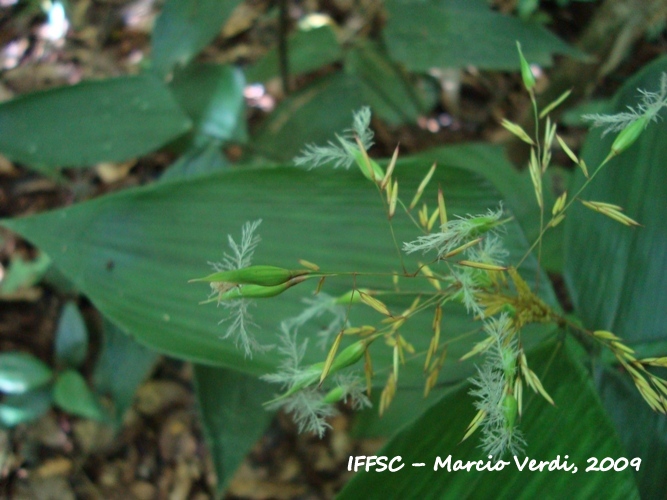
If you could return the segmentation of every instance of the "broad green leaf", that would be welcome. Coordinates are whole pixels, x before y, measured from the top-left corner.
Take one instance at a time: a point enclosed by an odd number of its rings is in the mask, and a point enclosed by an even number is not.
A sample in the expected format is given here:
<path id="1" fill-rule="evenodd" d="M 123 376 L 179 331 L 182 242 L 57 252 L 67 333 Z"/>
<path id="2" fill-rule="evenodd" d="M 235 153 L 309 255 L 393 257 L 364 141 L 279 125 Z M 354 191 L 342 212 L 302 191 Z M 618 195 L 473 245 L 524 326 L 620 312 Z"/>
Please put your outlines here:
<path id="1" fill-rule="evenodd" d="M 158 75 L 165 76 L 177 65 L 184 66 L 202 49 L 207 45 L 217 36 L 225 22 L 239 3 L 239 0 L 167 0 L 164 5 L 154 27 L 152 43 L 152 68 Z"/>
<path id="2" fill-rule="evenodd" d="M 218 480 L 217 485 L 218 496 L 224 491 L 233 474 L 256 441 L 263 435 L 273 415 L 262 407 L 262 403 L 270 399 L 274 393 L 274 388 L 254 377 L 230 370 L 195 364 L 195 388 L 201 417 L 207 442 L 212 455 Z"/>
<path id="3" fill-rule="evenodd" d="M 63 410 L 74 415 L 97 420 L 103 420 L 105 415 L 95 395 L 90 389 L 81 374 L 75 370 L 69 369 L 59 374 L 54 385 L 53 392 L 54 403 Z"/>
<path id="4" fill-rule="evenodd" d="M 583 119 L 583 115 L 600 113 L 605 114 L 613 113 L 612 102 L 608 99 L 592 99 L 594 100 L 586 101 L 573 107 L 564 112 L 558 123 L 570 127 L 580 127 L 587 126 L 591 123 Z"/>
<path id="5" fill-rule="evenodd" d="M 195 144 L 202 141 L 196 137 L 202 135 L 206 138 L 214 138 L 222 141 L 237 140 L 242 140 L 246 139 L 245 102 L 243 93 L 244 83 L 243 73 L 238 69 L 230 65 L 194 64 L 176 73 L 170 85 L 175 98 L 194 123 L 192 132 L 195 136 Z"/>
<path id="6" fill-rule="evenodd" d="M 390 437 L 399 429 L 418 418 L 430 407 L 441 398 L 443 394 L 449 390 L 451 385 L 458 385 L 460 381 L 455 381 L 446 384 L 444 388 L 439 386 L 432 389 L 428 397 L 424 399 L 424 389 L 423 385 L 404 387 L 399 386 L 390 407 L 381 417 L 378 413 L 378 407 L 382 391 L 374 391 L 370 397 L 373 407 L 364 410 L 355 415 L 352 433 L 355 437 L 369 438 L 384 437 Z"/>
<path id="7" fill-rule="evenodd" d="M 132 405 L 136 391 L 141 383 L 148 377 L 158 358 L 158 354 L 135 341 L 131 336 L 124 333 L 116 325 L 105 319 L 104 323 L 104 338 L 100 355 L 96 364 L 93 378 L 95 389 L 99 394 L 110 396 L 114 404 L 116 421 L 120 422 L 127 409 Z"/>
<path id="8" fill-rule="evenodd" d="M 284 99 L 262 125 L 253 138 L 253 148 L 259 153 L 276 161 L 287 161 L 296 156 L 307 143 L 324 144 L 335 139 L 335 134 L 350 128 L 353 113 L 368 104 L 374 113 L 391 123 L 401 123 L 414 120 L 423 106 L 406 76 L 369 44 L 367 47 L 353 50 L 346 59 L 347 73 L 338 72 L 324 77 Z"/>
<path id="9" fill-rule="evenodd" d="M 562 275 L 563 271 L 564 251 L 564 225 L 561 223 L 554 228 L 550 228 L 544 236 L 542 241 L 541 258 L 540 262 L 543 269 L 548 272 Z M 573 173 L 552 164 L 547 171 L 543 179 L 544 183 L 544 188 L 545 224 L 549 219 L 551 210 L 555 203 L 556 199 L 569 186 Z M 520 223 L 530 241 L 534 241 L 539 233 L 539 224 L 535 224 L 536 233 L 529 232 L 529 227 L 524 224 L 524 220 L 519 220 Z M 529 173 L 527 168 L 523 173 L 528 181 Z M 536 210 L 533 215 L 538 215 Z"/>
<path id="10" fill-rule="evenodd" d="M 32 261 L 25 261 L 20 255 L 14 255 L 11 260 L 4 279 L 0 283 L 0 295 L 10 295 L 24 288 L 28 288 L 38 283 L 51 266 L 51 259 L 44 253 L 40 253 L 38 257 Z"/>
<path id="11" fill-rule="evenodd" d="M 664 217 L 667 212 L 667 144 L 664 140 L 667 124 L 662 120 L 650 124 L 633 146 L 609 163 L 580 198 L 587 200 L 602 201 L 622 206 L 626 214 L 641 223 L 641 227 L 629 228 L 577 204 L 566 221 L 565 232 L 565 279 L 576 310 L 588 329 L 608 330 L 625 339 L 642 356 L 664 356 L 667 338 L 665 327 L 667 316 L 667 234 Z M 667 440 L 666 417 L 627 419 L 646 403 L 624 397 L 624 392 L 611 373 L 603 371 L 599 381 L 605 404 L 618 428 L 621 438 L 629 453 L 645 457 L 645 467 L 650 469 L 640 477 L 642 494 L 651 496 L 667 488 L 667 479 L 662 472 L 667 468 L 667 454 L 653 454 L 652 447 Z M 638 99 L 638 88 L 656 92 L 660 87 L 661 76 L 667 69 L 667 58 L 662 56 L 628 81 L 614 99 L 611 112 L 627 111 L 626 105 L 636 107 Z M 591 171 L 606 157 L 616 134 L 609 134 L 602 139 L 600 131 L 594 130 L 589 133 L 582 155 Z M 579 172 L 574 179 L 573 190 L 585 181 Z M 644 440 L 635 439 L 638 434 L 651 437 Z M 661 481 L 659 485 L 654 481 L 659 477 Z"/>
<path id="12" fill-rule="evenodd" d="M 525 22 L 513 17 L 493 12 L 484 0 L 391 0 L 386 3 L 388 21 L 384 33 L 384 39 L 388 50 L 393 59 L 403 64 L 409 71 L 424 72 L 436 67 L 460 67 L 475 66 L 483 69 L 511 70 L 520 68 L 516 49 L 516 40 L 521 42 L 525 56 L 530 63 L 551 65 L 551 54 L 565 54 L 581 58 L 581 53 L 562 41 L 539 24 Z"/>
<path id="13" fill-rule="evenodd" d="M 30 354 L 19 352 L 6 352 L 0 354 L 0 392 L 15 394 L 20 394 L 35 389 L 44 385 L 50 381 L 52 376 L 52 371 L 45 363 Z"/>
<path id="14" fill-rule="evenodd" d="M 288 69 L 290 75 L 298 75 L 311 72 L 329 64 L 339 61 L 343 55 L 335 34 L 331 26 L 327 25 L 313 29 L 296 31 L 289 36 L 287 45 L 288 53 Z M 248 82 L 264 82 L 280 75 L 278 48 L 273 48 L 252 66 L 245 71 Z"/>
<path id="15" fill-rule="evenodd" d="M 229 163 L 221 151 L 222 146 L 220 141 L 210 139 L 200 146 L 194 147 L 185 153 L 176 161 L 167 168 L 161 177 L 162 181 L 180 180 L 191 177 L 208 174 L 223 170 L 229 167 Z"/>
<path id="16" fill-rule="evenodd" d="M 334 134 L 350 128 L 353 112 L 367 104 L 363 97 L 363 89 L 358 78 L 339 72 L 320 79 L 307 87 L 295 92 L 281 102 L 262 125 L 253 138 L 253 147 L 260 153 L 274 160 L 287 161 L 296 156 L 306 143 L 323 144 L 334 138 Z"/>
<path id="17" fill-rule="evenodd" d="M 638 456 L 642 458 L 642 467 L 636 476 L 638 485 L 643 498 L 659 497 L 667 488 L 667 480 L 663 472 L 667 463 L 667 418 L 663 415 L 655 412 L 647 405 L 626 373 L 613 368 L 599 367 L 596 380 L 600 396 L 611 420 L 615 425 L 628 456 Z"/>
<path id="18" fill-rule="evenodd" d="M 86 358 L 88 347 L 88 334 L 84 320 L 78 308 L 74 302 L 67 302 L 64 307 L 61 314 L 56 332 L 55 345 L 55 353 L 57 362 L 62 365 L 75 368 L 80 366 Z"/>
<path id="19" fill-rule="evenodd" d="M 565 276 L 577 311 L 589 328 L 609 330 L 633 343 L 666 340 L 665 324 L 667 309 L 667 296 L 663 293 L 667 286 L 667 229 L 664 224 L 664 215 L 667 211 L 667 170 L 661 167 L 667 159 L 667 144 L 663 139 L 667 131 L 667 124 L 663 121 L 650 124 L 633 146 L 623 154 L 611 161 L 582 195 L 581 199 L 607 202 L 622 206 L 626 214 L 641 223 L 642 227 L 631 229 L 579 204 L 574 205 L 566 226 L 566 263 Z M 661 58 L 626 83 L 613 102 L 615 113 L 637 104 L 638 88 L 654 91 L 660 88 L 660 74 L 667 69 L 667 58 Z M 590 133 L 582 154 L 591 172 L 609 153 L 615 134 L 609 134 L 601 139 L 599 131 L 594 129 Z M 578 188 L 585 180 L 580 172 L 575 177 L 573 189 Z"/>
<path id="20" fill-rule="evenodd" d="M 556 403 L 555 408 L 528 389 L 524 389 L 524 413 L 519 425 L 528 443 L 524 455 L 517 457 L 521 464 L 526 457 L 540 461 L 551 461 L 557 458 L 577 467 L 577 473 L 558 470 L 539 472 L 520 471 L 511 456 L 502 459 L 511 462 L 501 471 L 433 471 L 437 456 L 443 461 L 451 454 L 453 461 L 487 461 L 487 457 L 479 447 L 479 431 L 462 443 L 461 439 L 475 414 L 473 400 L 468 394 L 470 387 L 467 383 L 446 395 L 412 424 L 403 429 L 376 454 L 389 457 L 400 456 L 404 467 L 395 473 L 359 472 L 339 495 L 340 499 L 367 498 L 537 498 L 546 495 L 557 499 L 575 491 L 579 497 L 639 498 L 630 470 L 602 472 L 585 472 L 590 457 L 617 459 L 626 456 L 595 392 L 591 379 L 584 369 L 560 343 L 551 342 L 528 355 L 529 362 Z M 412 467 L 412 463 L 424 463 L 425 467 Z"/>
<path id="21" fill-rule="evenodd" d="M 29 422 L 37 419 L 47 412 L 51 406 L 52 396 L 52 391 L 50 386 L 18 394 L 10 394 L 5 396 L 0 404 L 0 426 L 13 427 L 22 423 Z"/>
<path id="22" fill-rule="evenodd" d="M 190 122 L 176 103 L 166 86 L 150 75 L 140 75 L 85 82 L 75 85 L 27 94 L 0 104 L 0 152 L 12 160 L 42 169 L 85 166 L 98 162 L 122 161 L 149 153 L 190 129 Z"/>
<path id="23" fill-rule="evenodd" d="M 280 359 L 270 352 L 247 359 L 231 342 L 220 339 L 227 326 L 218 322 L 226 317 L 225 309 L 214 304 L 198 305 L 210 293 L 207 284 L 188 284 L 188 280 L 209 273 L 208 261 L 220 259 L 226 250 L 227 233 L 238 240 L 243 223 L 263 218 L 259 231 L 263 239 L 253 262 L 289 268 L 299 267 L 298 259 L 306 259 L 328 270 L 359 270 L 384 273 L 402 269 L 377 191 L 358 171 L 324 169 L 308 172 L 293 168 L 267 168 L 230 172 L 133 189 L 34 217 L 3 222 L 42 248 L 107 317 L 148 346 L 180 358 L 259 374 L 276 365 Z M 450 216 L 480 213 L 497 206 L 501 196 L 488 181 L 461 168 L 474 153 L 457 155 L 447 149 L 432 151 L 429 162 L 406 159 L 395 168 L 406 196 L 413 194 L 434 160 L 440 165 L 423 198 L 435 201 L 438 183 L 443 186 Z M 255 337 L 263 345 L 277 344 L 278 322 L 302 312 L 301 298 L 311 295 L 316 284 L 308 280 L 275 298 L 259 300 L 251 312 L 260 328 Z M 443 333 L 452 338 L 465 333 L 464 340 L 450 345 L 451 359 L 457 359 L 481 336 L 479 323 L 473 323 L 462 306 L 451 305 L 444 314 Z M 343 277 L 327 279 L 323 291 L 335 296 L 350 290 L 354 285 L 390 289 L 394 288 L 388 276 Z M 431 314 L 416 315 L 406 333 L 418 352 L 423 353 L 430 342 Z M 507 224 L 506 244 L 515 263 L 528 247 L 515 221 Z M 398 242 L 413 240 L 419 234 L 405 215 L 396 215 L 393 226 Z M 350 319 L 358 324 L 374 323 L 383 318 L 370 308 L 361 305 L 352 309 Z M 471 364 L 451 364 L 443 367 L 442 380 L 460 379 L 471 370 Z M 379 368 L 391 365 L 391 350 L 378 343 L 371 347 Z M 421 362 L 407 364 L 401 379 L 423 384 Z M 388 296 L 386 303 L 394 311 L 403 311 L 411 301 L 403 296 Z M 326 355 L 312 344 L 305 362 L 321 361 Z M 535 260 L 528 260 L 524 270 L 528 280 L 536 275 Z M 556 304 L 545 277 L 542 289 L 546 301 Z M 416 269 L 417 261 L 425 256 L 411 256 L 405 260 L 408 269 Z M 315 335 L 321 325 L 314 321 L 311 333 L 302 328 L 303 335 Z M 480 155 L 493 161 L 493 154 Z M 408 280 L 402 280 L 402 286 L 410 287 Z"/>
<path id="24" fill-rule="evenodd" d="M 359 78 L 364 98 L 380 118 L 392 125 L 416 122 L 418 116 L 426 111 L 425 106 L 415 87 L 411 83 L 407 74 L 403 71 L 384 54 L 376 44 L 368 43 L 361 43 L 347 54 L 345 60 L 345 68 L 347 72 L 353 74 Z"/>
<path id="25" fill-rule="evenodd" d="M 75 296 L 79 295 L 79 292 L 68 278 L 64 276 L 57 266 L 49 266 L 42 278 L 41 283 L 53 289 L 63 296 Z"/>

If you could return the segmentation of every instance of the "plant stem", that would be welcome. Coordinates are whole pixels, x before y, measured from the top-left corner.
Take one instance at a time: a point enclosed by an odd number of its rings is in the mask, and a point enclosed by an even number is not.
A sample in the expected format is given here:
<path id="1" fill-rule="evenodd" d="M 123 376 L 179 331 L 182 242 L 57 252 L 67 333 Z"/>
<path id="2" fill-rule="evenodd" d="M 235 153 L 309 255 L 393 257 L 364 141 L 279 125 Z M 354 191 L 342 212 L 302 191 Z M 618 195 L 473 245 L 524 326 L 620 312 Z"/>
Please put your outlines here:
<path id="1" fill-rule="evenodd" d="M 570 206 L 587 187 L 594 178 L 601 170 L 615 155 L 610 154 L 605 159 L 595 170 L 574 195 L 570 199 L 566 204 L 560 213 L 565 213 Z M 544 235 L 551 225 L 547 224 L 547 226 L 542 228 L 537 238 L 519 261 L 515 267 L 519 268 L 528 256 L 541 241 Z"/>
<path id="2" fill-rule="evenodd" d="M 541 200 L 539 205 L 540 211 L 540 237 L 538 240 L 538 266 L 536 270 L 536 275 L 535 279 L 536 285 L 536 294 L 539 289 L 540 269 L 542 246 L 542 238 L 541 236 L 544 232 L 544 203 L 543 188 L 540 193 Z M 537 157 L 538 161 L 542 159 L 540 138 L 539 131 L 539 116 L 537 104 L 533 91 L 531 89 L 530 96 L 533 110 L 535 125 L 535 139 L 537 150 Z M 540 164 L 540 176 L 542 176 L 543 169 Z"/>

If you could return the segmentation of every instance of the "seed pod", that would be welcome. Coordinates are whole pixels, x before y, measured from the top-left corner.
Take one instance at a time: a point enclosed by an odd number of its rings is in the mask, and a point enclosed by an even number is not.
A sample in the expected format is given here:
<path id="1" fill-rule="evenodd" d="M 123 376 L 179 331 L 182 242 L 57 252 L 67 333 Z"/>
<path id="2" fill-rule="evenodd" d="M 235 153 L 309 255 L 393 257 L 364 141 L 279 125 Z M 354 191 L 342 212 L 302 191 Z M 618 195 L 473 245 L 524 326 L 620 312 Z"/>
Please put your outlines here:
<path id="1" fill-rule="evenodd" d="M 295 277 L 309 274 L 312 272 L 306 269 L 298 270 L 290 270 L 274 266 L 264 265 L 256 265 L 240 269 L 217 272 L 202 278 L 190 280 L 192 282 L 221 282 L 235 284 L 248 284 L 264 286 L 273 286 L 282 284 Z"/>
<path id="2" fill-rule="evenodd" d="M 333 374 L 356 363 L 363 357 L 368 347 L 378 337 L 377 333 L 376 335 L 352 344 L 339 353 L 334 359 L 328 371 L 328 374 Z M 319 362 L 311 365 L 304 369 L 299 377 L 299 381 L 284 393 L 270 401 L 263 404 L 270 407 L 309 386 L 320 381 L 325 366 L 325 362 Z"/>
<path id="3" fill-rule="evenodd" d="M 642 116 L 618 134 L 611 147 L 612 152 L 614 155 L 618 155 L 630 147 L 639 137 L 645 128 L 648 122 L 648 118 L 646 116 Z"/>
<path id="4" fill-rule="evenodd" d="M 518 403 L 516 399 L 513 394 L 505 394 L 504 398 L 502 403 L 505 420 L 505 428 L 509 430 L 513 429 L 516 421 L 516 417 L 518 412 Z"/>
<path id="5" fill-rule="evenodd" d="M 317 382 L 320 377 L 324 363 L 320 362 L 309 366 L 305 369 L 300 371 L 298 382 L 294 383 L 286 392 L 269 401 L 263 403 L 263 406 L 270 408 L 275 406 L 278 402 L 282 401 L 295 394 L 301 390 Z"/>
<path id="6" fill-rule="evenodd" d="M 357 363 L 364 355 L 364 353 L 374 338 L 372 337 L 369 339 L 361 340 L 354 343 L 342 350 L 334 359 L 329 370 L 329 374 L 332 374 Z"/>
<path id="7" fill-rule="evenodd" d="M 371 181 L 380 183 L 385 176 L 385 173 L 377 162 L 376 162 L 368 156 L 365 150 L 359 149 L 363 146 L 358 147 L 357 148 L 345 141 L 341 141 L 349 155 L 353 157 L 362 174 Z"/>
<path id="8" fill-rule="evenodd" d="M 536 83 L 535 78 L 531 71 L 530 66 L 526 59 L 524 57 L 521 49 L 521 45 L 517 40 L 517 47 L 519 55 L 520 60 L 521 72 L 522 78 L 524 85 L 528 91 L 532 90 Z"/>
<path id="9" fill-rule="evenodd" d="M 375 336 L 360 340 L 352 344 L 344 349 L 336 355 L 337 348 L 336 341 L 334 344 L 325 363 L 318 363 L 318 366 L 321 366 L 321 371 L 319 379 L 320 385 L 324 378 L 341 370 L 357 363 L 364 355 L 368 347 L 378 336 L 377 333 Z M 343 336 L 339 334 L 337 338 L 338 345 Z"/>
<path id="10" fill-rule="evenodd" d="M 364 292 L 362 293 L 371 294 L 370 290 L 366 289 L 356 289 L 348 292 L 336 298 L 335 301 L 336 304 L 341 304 L 345 305 L 353 303 L 357 303 L 361 302 L 361 296 L 359 292 Z"/>
<path id="11" fill-rule="evenodd" d="M 511 379 L 514 375 L 516 367 L 516 353 L 511 348 L 507 347 L 503 347 L 501 352 L 502 358 L 503 371 L 506 379 Z"/>
<path id="12" fill-rule="evenodd" d="M 239 286 L 220 294 L 217 299 L 219 301 L 223 301 L 244 298 L 267 298 L 276 296 L 282 293 L 289 288 L 305 280 L 305 277 L 299 276 L 279 285 L 269 286 L 256 285 L 252 284 Z"/>
<path id="13" fill-rule="evenodd" d="M 345 390 L 342 386 L 337 386 L 331 390 L 323 397 L 322 402 L 328 404 L 334 404 L 342 400 L 345 396 Z"/>
<path id="14" fill-rule="evenodd" d="M 473 230 L 471 232 L 471 236 L 476 237 L 487 232 L 496 227 L 505 223 L 511 219 L 498 220 L 498 218 L 494 216 L 480 216 L 469 219 L 467 222 L 473 226 Z"/>

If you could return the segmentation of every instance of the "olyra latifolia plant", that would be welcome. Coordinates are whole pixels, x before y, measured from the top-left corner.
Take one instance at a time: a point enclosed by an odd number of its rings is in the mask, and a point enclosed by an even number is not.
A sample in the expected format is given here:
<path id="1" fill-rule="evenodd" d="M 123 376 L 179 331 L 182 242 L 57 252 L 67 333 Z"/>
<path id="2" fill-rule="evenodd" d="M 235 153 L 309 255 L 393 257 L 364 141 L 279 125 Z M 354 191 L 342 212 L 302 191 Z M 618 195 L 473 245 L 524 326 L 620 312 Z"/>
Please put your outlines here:
<path id="1" fill-rule="evenodd" d="M 370 127 L 370 109 L 364 108 L 354 114 L 353 127 L 325 146 L 307 146 L 295 163 L 312 167 L 330 164 L 344 169 L 356 164 L 366 178 L 375 185 L 389 222 L 389 231 L 394 235 L 392 220 L 399 207 L 415 225 L 416 237 L 395 247 L 404 272 L 388 272 L 393 281 L 386 290 L 363 288 L 356 283 L 370 274 L 359 270 L 332 273 L 302 259 L 297 270 L 268 265 L 251 265 L 252 254 L 260 239 L 256 234 L 260 220 L 243 225 L 240 244 L 229 236 L 229 251 L 221 263 L 212 264 L 215 273 L 192 281 L 209 282 L 212 293 L 204 303 L 216 303 L 228 312 L 223 337 L 233 341 L 249 357 L 254 351 L 275 348 L 258 344 L 253 335 L 254 324 L 248 310 L 253 301 L 273 297 L 307 280 L 319 280 L 315 295 L 305 300 L 305 309 L 298 316 L 283 320 L 277 327 L 277 352 L 283 358 L 277 372 L 262 377 L 280 386 L 283 391 L 265 405 L 268 409 L 282 409 L 292 414 L 301 431 L 313 431 L 321 437 L 329 426 L 327 418 L 335 413 L 335 404 L 344 400 L 357 409 L 368 407 L 374 373 L 369 346 L 377 342 L 390 350 L 393 361 L 387 368 L 388 376 L 380 396 L 379 413 L 384 413 L 391 403 L 399 382 L 399 367 L 406 363 L 406 352 L 413 359 L 423 356 L 425 398 L 436 384 L 447 355 L 448 345 L 466 338 L 446 339 L 440 332 L 444 304 L 459 303 L 480 325 L 486 339 L 473 345 L 461 359 L 483 356 L 471 383 L 477 411 L 462 439 L 481 429 L 481 448 L 498 459 L 506 453 L 518 454 L 526 444 L 517 423 L 523 411 L 523 393 L 525 385 L 554 405 L 535 372 L 530 367 L 520 339 L 525 326 L 534 323 L 553 323 L 581 338 L 588 338 L 610 350 L 629 373 L 642 396 L 656 412 L 667 412 L 667 382 L 648 371 L 649 366 L 667 366 L 667 357 L 637 360 L 632 350 L 610 331 L 590 331 L 567 319 L 542 301 L 517 271 L 527 257 L 537 247 L 539 257 L 542 238 L 547 231 L 560 223 L 575 200 L 627 226 L 638 226 L 617 204 L 581 199 L 584 190 L 609 161 L 626 150 L 667 103 L 667 76 L 662 79 L 659 92 L 645 92 L 638 109 L 619 115 L 590 117 L 598 124 L 606 125 L 619 132 L 606 159 L 590 173 L 584 161 L 576 156 L 558 135 L 548 113 L 567 99 L 568 92 L 539 112 L 533 91 L 535 80 L 519 48 L 523 81 L 530 96 L 535 117 L 534 135 L 505 119 L 503 126 L 531 147 L 529 168 L 541 221 L 540 235 L 519 262 L 509 263 L 504 241 L 504 224 L 512 218 L 501 205 L 484 213 L 449 217 L 442 189 L 438 190 L 437 199 L 416 209 L 436 168 L 433 164 L 408 204 L 399 195 L 399 182 L 393 174 L 398 155 L 398 147 L 385 170 L 367 154 L 374 138 Z M 583 185 L 569 200 L 567 191 L 557 198 L 549 216 L 543 203 L 542 180 L 549 165 L 554 138 L 587 178 Z M 308 339 L 299 340 L 299 328 L 313 319 L 325 316 L 331 321 L 316 340 L 328 352 L 318 364 L 302 365 Z M 426 352 L 416 353 L 410 341 L 410 321 L 415 315 L 428 312 L 433 315 L 431 342 Z M 400 293 L 399 279 L 418 282 L 411 305 L 402 311 L 393 311 L 381 300 L 382 294 Z M 351 307 L 371 307 L 385 318 L 375 325 L 353 325 L 348 318 Z M 330 296 L 323 291 L 325 279 L 343 275 L 354 276 L 354 287 L 342 296 Z M 409 271 L 403 265 L 403 254 L 420 254 L 425 260 Z M 355 339 L 350 346 L 340 349 L 343 337 Z"/>

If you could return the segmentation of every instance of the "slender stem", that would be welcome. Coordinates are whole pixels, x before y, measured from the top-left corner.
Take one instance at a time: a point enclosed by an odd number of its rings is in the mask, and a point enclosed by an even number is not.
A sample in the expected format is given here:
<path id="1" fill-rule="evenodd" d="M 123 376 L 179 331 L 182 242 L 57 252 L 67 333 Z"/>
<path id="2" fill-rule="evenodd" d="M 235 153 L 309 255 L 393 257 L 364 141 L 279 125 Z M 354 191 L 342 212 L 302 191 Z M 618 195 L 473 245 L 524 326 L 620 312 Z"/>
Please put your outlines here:
<path id="1" fill-rule="evenodd" d="M 406 214 L 411 220 L 416 227 L 425 234 L 427 234 L 427 231 L 422 227 L 420 225 L 416 219 L 415 219 L 411 213 L 408 208 L 401 199 L 400 196 L 397 201 L 401 206 L 404 210 Z"/>
<path id="2" fill-rule="evenodd" d="M 541 147 L 539 131 L 539 116 L 537 104 L 534 94 L 531 89 L 530 96 L 533 110 L 535 126 L 535 136 L 537 152 L 537 158 L 541 159 L 542 155 L 541 154 Z"/>
<path id="3" fill-rule="evenodd" d="M 389 204 L 385 198 L 379 184 L 375 183 L 376 187 L 382 203 L 384 209 L 387 215 L 389 227 L 393 243 L 399 259 L 404 274 L 407 274 L 407 271 L 404 260 L 403 255 L 398 244 L 393 225 L 391 218 L 389 218 Z"/>
<path id="4" fill-rule="evenodd" d="M 614 156 L 610 154 L 605 159 L 596 169 L 584 183 L 581 187 L 570 200 L 565 206 L 564 209 L 565 210 L 571 205 L 586 188 L 595 177 L 601 170 Z"/>
<path id="5" fill-rule="evenodd" d="M 539 131 L 539 116 L 537 104 L 534 94 L 531 89 L 530 96 L 533 110 L 535 125 L 535 138 L 537 150 L 537 157 L 539 163 L 542 159 L 540 138 Z M 540 202 L 539 206 L 540 210 L 540 237 L 538 240 L 538 264 L 541 263 L 542 245 L 542 235 L 544 231 L 544 203 L 543 190 L 540 191 Z M 536 292 L 539 291 L 540 269 L 539 264 L 536 270 Z M 542 176 L 542 166 L 539 164 L 539 175 Z"/>
<path id="6" fill-rule="evenodd" d="M 399 258 L 404 274 L 407 274 L 407 271 L 404 260 L 403 255 L 399 248 L 393 225 L 391 221 L 389 221 L 389 225 L 391 234 L 394 244 L 396 250 L 399 257 Z"/>
<path id="7" fill-rule="evenodd" d="M 544 209 L 543 204 L 540 207 L 540 235 L 544 234 L 546 231 L 544 227 Z M 542 246 L 542 237 L 540 237 L 538 241 L 538 264 L 541 264 Z M 540 270 L 540 265 L 538 265 L 536 271 L 536 289 L 535 287 L 536 294 L 539 290 Z"/>
<path id="8" fill-rule="evenodd" d="M 564 207 L 561 213 L 565 213 L 571 205 L 586 188 L 595 177 L 602 169 L 615 155 L 610 154 L 595 170 L 574 195 L 569 200 Z M 528 256 L 541 241 L 544 235 L 551 225 L 548 224 L 542 228 L 537 238 L 516 265 L 518 269 Z"/>

